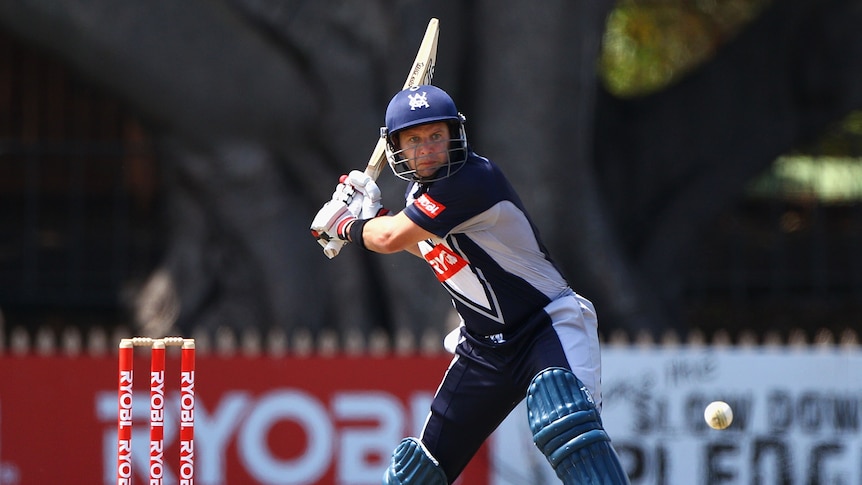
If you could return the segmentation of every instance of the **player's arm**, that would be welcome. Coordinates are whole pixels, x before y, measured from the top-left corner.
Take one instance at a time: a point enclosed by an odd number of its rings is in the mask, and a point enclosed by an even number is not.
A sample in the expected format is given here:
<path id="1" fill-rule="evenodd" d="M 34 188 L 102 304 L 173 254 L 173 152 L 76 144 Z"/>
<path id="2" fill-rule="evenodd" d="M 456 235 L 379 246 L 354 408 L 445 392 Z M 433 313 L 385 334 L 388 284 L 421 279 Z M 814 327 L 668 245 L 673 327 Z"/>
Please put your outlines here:
<path id="1" fill-rule="evenodd" d="M 393 216 L 377 217 L 363 221 L 356 221 L 352 223 L 355 227 L 349 228 L 350 240 L 355 243 L 359 242 L 368 250 L 384 254 L 394 253 L 400 251 L 407 251 L 417 256 L 422 257 L 417 245 L 421 241 L 434 237 L 434 235 L 418 225 L 405 215 L 403 211 Z"/>

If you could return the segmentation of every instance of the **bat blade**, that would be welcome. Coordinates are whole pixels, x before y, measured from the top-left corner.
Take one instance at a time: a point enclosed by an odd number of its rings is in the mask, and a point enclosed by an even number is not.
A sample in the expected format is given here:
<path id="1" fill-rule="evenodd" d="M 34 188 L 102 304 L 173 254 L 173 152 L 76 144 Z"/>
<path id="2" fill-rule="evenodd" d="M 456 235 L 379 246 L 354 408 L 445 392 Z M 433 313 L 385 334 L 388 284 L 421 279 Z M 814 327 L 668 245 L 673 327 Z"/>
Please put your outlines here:
<path id="1" fill-rule="evenodd" d="M 422 84 L 429 84 L 432 80 L 434 68 L 436 64 L 437 49 L 439 34 L 439 20 L 433 17 L 429 22 L 425 34 L 410 71 L 402 89 Z"/>
<path id="2" fill-rule="evenodd" d="M 431 84 L 437 57 L 437 49 L 439 34 L 439 21 L 436 17 L 430 20 L 416 56 L 402 89 L 423 84 Z M 365 171 L 367 175 L 376 180 L 386 164 L 385 147 L 385 141 L 381 136 L 373 150 Z"/>

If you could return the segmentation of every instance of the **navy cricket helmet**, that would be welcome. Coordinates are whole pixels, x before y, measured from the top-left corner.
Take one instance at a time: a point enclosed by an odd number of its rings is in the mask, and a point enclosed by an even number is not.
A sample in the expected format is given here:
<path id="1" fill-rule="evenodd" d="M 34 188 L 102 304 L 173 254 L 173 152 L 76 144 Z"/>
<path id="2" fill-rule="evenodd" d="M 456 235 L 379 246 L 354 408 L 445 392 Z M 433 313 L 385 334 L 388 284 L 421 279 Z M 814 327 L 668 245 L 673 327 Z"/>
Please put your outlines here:
<path id="1" fill-rule="evenodd" d="M 430 182 L 448 177 L 456 172 L 465 163 L 467 154 L 467 141 L 464 127 L 465 117 L 458 111 L 452 98 L 440 88 L 430 85 L 419 85 L 401 91 L 394 96 L 388 105 L 385 116 L 386 127 L 381 128 L 381 136 L 386 140 L 386 154 L 389 164 L 396 176 L 409 181 Z M 420 176 L 415 169 L 418 163 L 416 146 L 410 147 L 400 147 L 397 134 L 403 130 L 420 125 L 444 121 L 449 126 L 449 136 L 446 160 L 433 175 Z"/>

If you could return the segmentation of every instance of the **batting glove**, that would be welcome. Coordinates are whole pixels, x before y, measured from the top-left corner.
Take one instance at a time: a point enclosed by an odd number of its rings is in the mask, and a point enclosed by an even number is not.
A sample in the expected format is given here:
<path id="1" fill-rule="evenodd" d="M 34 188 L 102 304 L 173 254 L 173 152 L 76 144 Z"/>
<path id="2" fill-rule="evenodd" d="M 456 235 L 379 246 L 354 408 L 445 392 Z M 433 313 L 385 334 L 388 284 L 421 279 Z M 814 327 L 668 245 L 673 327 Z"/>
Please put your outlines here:
<path id="1" fill-rule="evenodd" d="M 388 210 L 384 209 L 382 205 L 382 194 L 380 188 L 372 178 L 363 172 L 358 170 L 352 170 L 346 177 L 342 177 L 342 183 L 350 186 L 358 193 L 362 195 L 361 210 L 356 214 L 359 219 L 367 219 L 386 214 Z"/>
<path id="2" fill-rule="evenodd" d="M 381 192 L 375 181 L 369 176 L 358 170 L 354 170 L 349 174 L 340 176 L 340 182 L 336 187 L 331 199 L 320 209 L 311 224 L 311 232 L 318 242 L 324 249 L 325 255 L 331 259 L 338 254 L 341 248 L 348 240 L 347 230 L 351 222 L 357 219 L 366 219 L 389 214 L 388 210 L 382 207 L 382 199 Z"/>
<path id="3" fill-rule="evenodd" d="M 321 245 L 325 247 L 329 240 L 335 238 L 343 240 L 347 240 L 347 235 L 346 230 L 349 223 L 357 219 L 355 215 L 351 212 L 347 204 L 338 200 L 329 200 L 317 213 L 311 224 L 311 232 Z"/>

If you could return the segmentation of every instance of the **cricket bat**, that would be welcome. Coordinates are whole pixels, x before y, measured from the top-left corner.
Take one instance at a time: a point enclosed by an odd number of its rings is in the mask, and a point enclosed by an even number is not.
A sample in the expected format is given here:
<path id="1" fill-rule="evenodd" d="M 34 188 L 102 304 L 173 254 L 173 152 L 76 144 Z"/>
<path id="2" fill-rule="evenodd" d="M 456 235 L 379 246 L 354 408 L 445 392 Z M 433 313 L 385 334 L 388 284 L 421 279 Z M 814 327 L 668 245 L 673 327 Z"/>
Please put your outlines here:
<path id="1" fill-rule="evenodd" d="M 406 89 L 413 86 L 431 83 L 436 63 L 439 32 L 439 19 L 431 18 L 416 56 L 402 89 Z M 380 136 L 372 153 L 364 172 L 373 179 L 376 180 L 387 163 L 385 154 L 386 142 L 384 138 Z M 325 255 L 332 260 L 339 252 L 346 241 L 334 238 L 326 243 L 323 250 Z"/>

